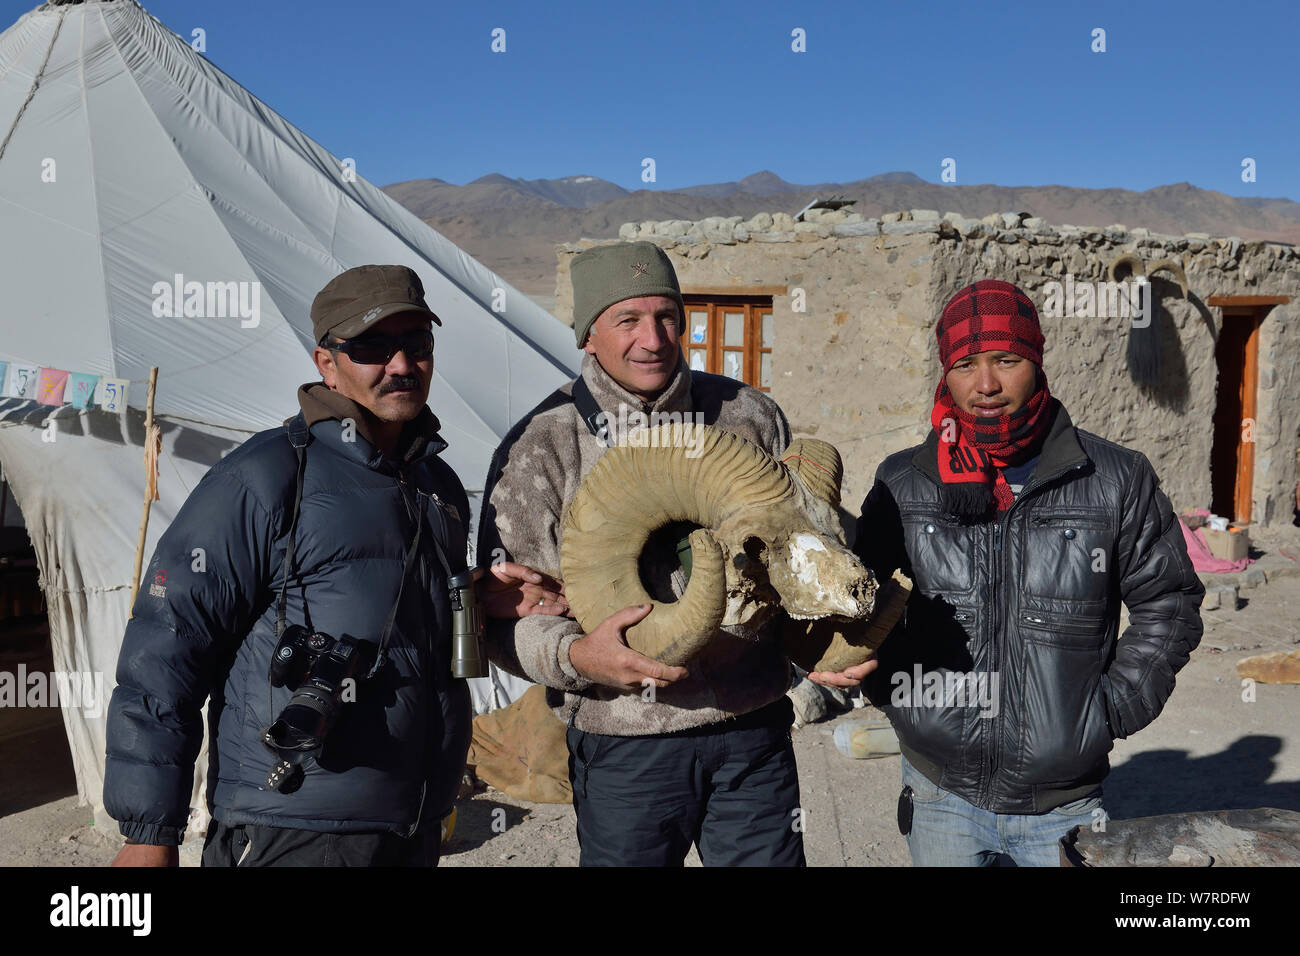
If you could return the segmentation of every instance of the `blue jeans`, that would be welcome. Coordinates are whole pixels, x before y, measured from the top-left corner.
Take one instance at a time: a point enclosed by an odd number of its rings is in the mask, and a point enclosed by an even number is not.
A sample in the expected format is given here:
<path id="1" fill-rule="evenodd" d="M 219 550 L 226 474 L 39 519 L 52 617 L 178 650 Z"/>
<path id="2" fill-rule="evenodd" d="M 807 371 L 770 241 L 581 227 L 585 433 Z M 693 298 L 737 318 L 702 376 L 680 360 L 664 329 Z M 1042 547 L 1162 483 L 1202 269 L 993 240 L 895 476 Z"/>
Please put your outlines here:
<path id="1" fill-rule="evenodd" d="M 913 822 L 907 841 L 914 866 L 1061 866 L 1058 840 L 1076 826 L 1090 827 L 1105 819 L 1101 791 L 1042 814 L 1000 814 L 978 808 L 960 797 L 938 787 L 902 757 L 902 782 L 913 789 Z"/>

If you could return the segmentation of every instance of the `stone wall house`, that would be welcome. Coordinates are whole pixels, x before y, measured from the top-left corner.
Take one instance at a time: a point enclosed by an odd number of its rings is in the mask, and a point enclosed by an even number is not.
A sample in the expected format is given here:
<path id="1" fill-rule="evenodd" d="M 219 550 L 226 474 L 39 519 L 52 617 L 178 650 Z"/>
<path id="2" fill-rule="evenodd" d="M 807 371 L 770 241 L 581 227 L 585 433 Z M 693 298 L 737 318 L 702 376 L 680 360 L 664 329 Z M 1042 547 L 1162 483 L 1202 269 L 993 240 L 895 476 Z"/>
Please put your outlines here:
<path id="1" fill-rule="evenodd" d="M 709 300 L 770 302 L 770 391 L 790 419 L 793 432 L 833 442 L 846 460 L 844 506 L 855 513 L 881 459 L 923 440 L 940 371 L 933 325 L 944 303 L 960 286 L 984 278 L 1006 279 L 1025 290 L 1038 307 L 1046 340 L 1044 366 L 1053 395 L 1060 397 L 1078 426 L 1148 455 L 1177 511 L 1219 503 L 1218 513 L 1259 523 L 1290 523 L 1297 479 L 1297 436 L 1300 432 L 1300 253 L 1295 246 L 1202 235 L 1164 236 L 1140 228 L 1055 226 L 1021 213 L 992 214 L 981 220 L 917 209 L 868 220 L 848 211 L 812 209 L 799 222 L 786 213 L 623 225 L 618 240 L 583 240 L 557 247 L 556 315 L 573 321 L 569 261 L 577 252 L 603 242 L 648 238 L 669 252 L 689 303 Z M 1122 286 L 1156 261 L 1172 259 L 1184 268 L 1186 298 L 1174 271 L 1160 271 L 1149 280 L 1156 306 L 1148 319 L 1110 314 L 1115 302 L 1085 301 L 1083 285 L 1108 293 L 1108 267 L 1124 253 L 1137 256 L 1115 272 Z M 1130 337 L 1141 335 L 1159 358 L 1159 374 L 1149 385 L 1136 385 L 1128 356 Z"/>

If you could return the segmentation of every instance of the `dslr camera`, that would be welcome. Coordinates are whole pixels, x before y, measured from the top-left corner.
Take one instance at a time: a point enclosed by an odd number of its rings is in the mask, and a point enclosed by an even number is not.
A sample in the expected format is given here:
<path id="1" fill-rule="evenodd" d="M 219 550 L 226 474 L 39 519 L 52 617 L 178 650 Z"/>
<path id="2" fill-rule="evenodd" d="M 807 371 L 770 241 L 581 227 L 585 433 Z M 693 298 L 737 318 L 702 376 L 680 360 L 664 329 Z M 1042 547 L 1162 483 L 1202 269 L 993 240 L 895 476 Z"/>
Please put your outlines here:
<path id="1" fill-rule="evenodd" d="M 345 637 L 336 638 L 322 631 L 309 631 L 298 624 L 285 628 L 273 652 L 269 675 L 272 686 L 288 688 L 295 693 L 277 718 L 263 733 L 262 742 L 279 760 L 268 775 L 267 786 L 270 790 L 291 793 L 301 785 L 306 760 L 319 754 L 338 716 L 345 682 L 366 676 L 375 659 L 376 649 L 374 644 Z"/>

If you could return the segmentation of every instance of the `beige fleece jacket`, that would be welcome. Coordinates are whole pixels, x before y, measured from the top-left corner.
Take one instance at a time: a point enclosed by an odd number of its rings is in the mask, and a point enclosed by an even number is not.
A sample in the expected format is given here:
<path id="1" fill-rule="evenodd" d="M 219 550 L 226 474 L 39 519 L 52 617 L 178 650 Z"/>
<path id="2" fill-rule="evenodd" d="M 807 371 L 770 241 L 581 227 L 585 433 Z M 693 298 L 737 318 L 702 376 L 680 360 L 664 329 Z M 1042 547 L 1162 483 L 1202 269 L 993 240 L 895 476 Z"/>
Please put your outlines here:
<path id="1" fill-rule="evenodd" d="M 624 736 L 661 734 L 719 722 L 760 708 L 786 693 L 791 679 L 790 665 L 777 644 L 774 624 L 748 639 L 722 632 L 688 665 L 689 677 L 654 692 L 654 699 L 597 685 L 578 674 L 569 659 L 569 648 L 584 632 L 572 618 L 535 615 L 517 620 L 489 620 L 487 650 L 498 666 L 564 694 L 548 693 L 548 700 L 561 720 L 587 732 Z M 582 480 L 607 448 L 586 428 L 570 398 L 572 384 L 563 386 L 516 424 L 497 450 L 486 483 L 478 553 L 480 564 L 512 559 L 560 579 L 562 522 Z M 618 443 L 620 425 L 642 413 L 703 412 L 703 423 L 725 429 L 778 456 L 790 442 L 788 423 L 779 407 L 764 393 L 726 377 L 691 371 L 681 359 L 675 377 L 651 404 L 627 392 L 590 354 L 585 356 L 581 373 L 598 405 L 609 417 L 609 445 Z M 663 581 L 678 597 L 684 590 L 685 580 L 680 570 Z"/>

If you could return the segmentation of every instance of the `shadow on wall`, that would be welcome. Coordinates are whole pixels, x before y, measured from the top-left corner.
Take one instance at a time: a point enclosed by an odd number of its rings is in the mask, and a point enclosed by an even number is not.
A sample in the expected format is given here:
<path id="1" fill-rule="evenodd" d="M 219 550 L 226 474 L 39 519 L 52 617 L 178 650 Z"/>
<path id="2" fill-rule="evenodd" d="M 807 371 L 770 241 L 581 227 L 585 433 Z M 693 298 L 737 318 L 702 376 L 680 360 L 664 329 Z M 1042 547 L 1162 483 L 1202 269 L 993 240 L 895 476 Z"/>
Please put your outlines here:
<path id="1" fill-rule="evenodd" d="M 1129 378 L 1138 383 L 1143 393 L 1159 406 L 1181 414 L 1186 412 L 1190 391 L 1188 367 L 1181 339 L 1172 315 L 1163 304 L 1170 297 L 1181 298 L 1181 291 L 1176 283 L 1161 277 L 1150 278 L 1156 304 L 1150 326 L 1146 328 L 1129 328 L 1127 333 L 1126 358 Z M 1186 299 L 1199 315 L 1208 333 L 1210 351 L 1212 355 L 1217 336 L 1214 319 L 1203 301 L 1190 291 Z M 1143 386 L 1141 370 L 1152 362 L 1158 362 L 1158 371 L 1154 383 Z"/>
<path id="2" fill-rule="evenodd" d="M 1220 753 L 1194 758 L 1185 751 L 1167 749 L 1139 753 L 1111 771 L 1103 786 L 1105 810 L 1111 819 L 1128 819 L 1163 814 L 1268 807 L 1300 811 L 1300 781 L 1269 781 L 1276 769 L 1275 757 L 1283 749 L 1284 741 L 1275 736 L 1251 735 L 1240 738 Z"/>

